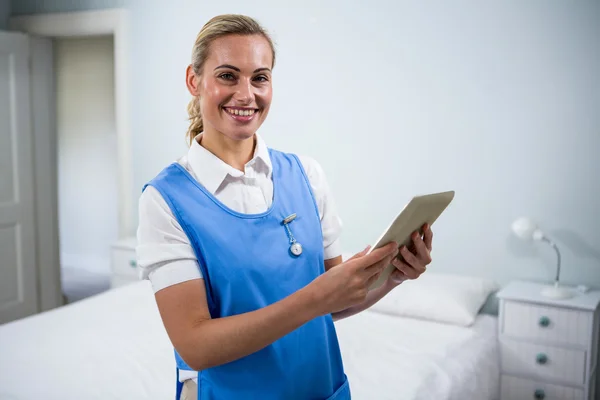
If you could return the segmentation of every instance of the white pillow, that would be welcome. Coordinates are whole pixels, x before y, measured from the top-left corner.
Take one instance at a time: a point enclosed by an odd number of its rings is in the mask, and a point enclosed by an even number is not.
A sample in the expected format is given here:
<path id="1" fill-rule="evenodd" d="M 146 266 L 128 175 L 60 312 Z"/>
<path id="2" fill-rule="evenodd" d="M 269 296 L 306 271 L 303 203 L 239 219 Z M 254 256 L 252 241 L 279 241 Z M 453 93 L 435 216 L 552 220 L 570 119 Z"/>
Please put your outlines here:
<path id="1" fill-rule="evenodd" d="M 399 285 L 368 310 L 392 315 L 417 318 L 467 327 L 473 324 L 476 317 L 490 295 L 500 288 L 497 283 L 489 279 L 451 274 L 433 273 L 428 271 L 417 279 L 406 281 Z"/>

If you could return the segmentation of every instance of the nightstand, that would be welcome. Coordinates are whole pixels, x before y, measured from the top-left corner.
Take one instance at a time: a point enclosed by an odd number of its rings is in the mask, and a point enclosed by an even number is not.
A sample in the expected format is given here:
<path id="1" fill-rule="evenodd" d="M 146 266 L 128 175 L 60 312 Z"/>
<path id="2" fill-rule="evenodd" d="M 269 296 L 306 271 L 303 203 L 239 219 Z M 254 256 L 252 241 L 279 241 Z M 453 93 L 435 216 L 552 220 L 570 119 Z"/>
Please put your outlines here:
<path id="1" fill-rule="evenodd" d="M 128 284 L 139 280 L 139 269 L 136 260 L 136 243 L 137 241 L 135 237 L 125 238 L 118 241 L 111 246 L 111 268 L 112 272 L 111 281 L 111 287 L 114 288 Z"/>
<path id="2" fill-rule="evenodd" d="M 592 290 L 586 293 L 577 292 L 576 296 L 570 299 L 562 300 L 547 299 L 540 294 L 541 289 L 547 285 L 537 283 L 517 281 L 511 283 L 496 294 L 499 299 L 499 331 L 501 370 L 501 400 L 544 399 L 594 400 L 595 396 L 598 344 L 600 291 Z"/>

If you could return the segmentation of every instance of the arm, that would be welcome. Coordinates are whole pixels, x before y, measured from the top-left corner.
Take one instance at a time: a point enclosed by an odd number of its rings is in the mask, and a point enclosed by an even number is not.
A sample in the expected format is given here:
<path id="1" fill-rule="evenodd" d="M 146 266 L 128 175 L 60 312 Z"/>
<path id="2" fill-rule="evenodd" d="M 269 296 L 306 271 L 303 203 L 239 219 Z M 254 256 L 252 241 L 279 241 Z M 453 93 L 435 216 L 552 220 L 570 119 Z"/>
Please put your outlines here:
<path id="1" fill-rule="evenodd" d="M 140 199 L 138 237 L 138 260 L 143 272 L 142 276 L 151 280 L 155 293 L 155 297 L 162 320 L 170 340 L 185 362 L 193 369 L 200 370 L 232 361 L 260 350 L 313 318 L 339 310 L 364 300 L 368 279 L 383 267 L 383 261 L 391 249 L 371 255 L 330 273 L 319 276 L 311 284 L 282 300 L 267 307 L 248 313 L 216 319 L 211 319 L 207 303 L 205 286 L 200 274 L 193 250 L 181 228 L 158 193 L 148 187 Z"/>
<path id="2" fill-rule="evenodd" d="M 336 268 L 320 275 L 309 284 L 283 299 L 271 305 L 251 312 L 219 318 L 211 319 L 208 308 L 203 280 L 197 279 L 170 286 L 157 292 L 156 298 L 160 314 L 168 334 L 174 346 L 187 364 L 195 370 L 200 370 L 232 361 L 256 352 L 299 327 L 310 320 L 337 310 L 347 309 L 352 305 L 364 302 L 367 288 L 398 253 L 395 245 L 390 244 L 372 252 L 368 256 L 363 254 L 346 263 L 344 268 Z"/>
<path id="3" fill-rule="evenodd" d="M 211 320 L 208 308 L 203 280 L 196 279 L 168 287 L 157 292 L 156 299 L 161 317 L 172 343 L 186 363 L 195 370 L 201 370 L 235 360 L 258 351 L 319 315 L 318 299 L 313 296 L 310 290 L 302 289 L 276 303 L 255 311 Z"/>
<path id="4" fill-rule="evenodd" d="M 155 292 L 155 297 L 164 326 L 173 345 L 188 365 L 196 371 L 234 360 L 263 348 L 316 316 L 316 313 L 323 312 L 324 301 L 315 302 L 309 291 L 303 290 L 273 305 L 251 313 L 218 319 L 211 319 L 207 303 L 205 287 L 195 254 L 187 237 L 161 196 L 153 187 L 148 187 L 140 197 L 137 255 L 143 278 L 150 280 Z"/>

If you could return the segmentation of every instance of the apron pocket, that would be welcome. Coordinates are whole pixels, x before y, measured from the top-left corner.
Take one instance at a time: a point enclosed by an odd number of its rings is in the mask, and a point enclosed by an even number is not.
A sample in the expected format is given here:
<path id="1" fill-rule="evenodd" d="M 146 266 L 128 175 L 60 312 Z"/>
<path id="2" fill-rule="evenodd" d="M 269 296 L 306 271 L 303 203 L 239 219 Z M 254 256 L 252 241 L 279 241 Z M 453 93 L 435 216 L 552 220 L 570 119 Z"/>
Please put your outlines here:
<path id="1" fill-rule="evenodd" d="M 344 381 L 342 385 L 337 389 L 333 395 L 326 399 L 327 400 L 350 400 L 351 398 L 349 383 L 347 376 L 344 375 Z"/>

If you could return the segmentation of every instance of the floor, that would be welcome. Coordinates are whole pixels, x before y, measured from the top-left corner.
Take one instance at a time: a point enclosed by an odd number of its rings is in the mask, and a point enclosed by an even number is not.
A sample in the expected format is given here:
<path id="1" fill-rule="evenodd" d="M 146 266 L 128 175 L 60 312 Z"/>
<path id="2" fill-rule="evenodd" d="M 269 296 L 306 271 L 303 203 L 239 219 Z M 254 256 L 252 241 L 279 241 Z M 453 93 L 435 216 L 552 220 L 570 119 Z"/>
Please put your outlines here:
<path id="1" fill-rule="evenodd" d="M 104 275 L 90 272 L 83 269 L 64 267 L 61 271 L 62 290 L 67 302 L 70 303 L 98 294 L 110 289 L 110 275 Z"/>

